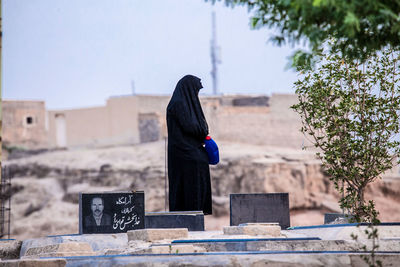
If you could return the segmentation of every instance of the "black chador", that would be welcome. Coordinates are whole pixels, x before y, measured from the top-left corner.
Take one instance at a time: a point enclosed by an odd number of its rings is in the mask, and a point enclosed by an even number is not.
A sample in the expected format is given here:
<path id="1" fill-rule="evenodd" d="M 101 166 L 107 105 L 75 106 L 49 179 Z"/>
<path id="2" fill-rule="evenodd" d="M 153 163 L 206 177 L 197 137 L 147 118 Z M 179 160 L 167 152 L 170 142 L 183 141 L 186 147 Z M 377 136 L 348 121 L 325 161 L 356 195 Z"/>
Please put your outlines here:
<path id="1" fill-rule="evenodd" d="M 208 158 L 207 154 L 203 145 L 204 140 L 208 133 L 208 126 L 202 110 L 198 95 L 201 88 L 203 88 L 199 78 L 191 75 L 185 75 L 177 84 L 167 108 L 168 146 L 168 167 L 169 189 L 169 203 L 170 211 L 202 211 L 206 214 L 212 214 L 212 206 L 210 176 Z"/>

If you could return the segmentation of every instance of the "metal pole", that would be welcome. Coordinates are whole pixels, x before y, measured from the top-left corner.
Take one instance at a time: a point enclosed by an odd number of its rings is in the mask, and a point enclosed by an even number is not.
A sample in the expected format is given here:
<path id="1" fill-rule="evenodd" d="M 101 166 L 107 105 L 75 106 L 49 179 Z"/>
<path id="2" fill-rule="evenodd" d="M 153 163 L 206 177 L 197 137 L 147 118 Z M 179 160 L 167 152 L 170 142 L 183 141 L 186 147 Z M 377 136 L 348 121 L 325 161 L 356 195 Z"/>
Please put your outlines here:
<path id="1" fill-rule="evenodd" d="M 8 239 L 10 239 L 10 235 L 11 231 L 10 232 L 11 224 L 11 190 L 11 180 L 10 171 L 8 167 L 6 169 L 7 184 L 8 200 L 9 207 L 8 208 Z"/>
<path id="2" fill-rule="evenodd" d="M 167 209 L 167 137 L 165 137 L 165 213 Z"/>
<path id="3" fill-rule="evenodd" d="M 211 59 L 212 67 L 211 74 L 213 86 L 213 94 L 216 95 L 218 94 L 218 73 L 217 64 L 221 63 L 220 59 L 218 54 L 219 48 L 217 44 L 216 23 L 216 15 L 214 11 L 212 13 L 212 36 L 210 44 Z"/>
<path id="4" fill-rule="evenodd" d="M 4 210 L 3 193 L 3 181 L 0 177 L 0 237 L 1 239 L 4 235 L 4 224 L 5 220 L 4 216 L 5 214 Z M 1 176 L 3 176 L 3 170 L 1 167 Z"/>
<path id="5" fill-rule="evenodd" d="M 9 191 L 10 193 L 8 201 L 9 206 L 8 209 L 8 223 L 7 221 L 8 225 L 8 239 L 10 239 L 10 234 L 11 230 L 10 232 L 11 222 L 11 181 L 10 179 L 9 188 L 10 190 Z"/>
<path id="6" fill-rule="evenodd" d="M 1 216 L 0 220 L 2 225 L 1 224 L 1 229 L 0 236 L 4 234 L 3 229 L 4 231 L 4 214 L 5 216 L 4 210 L 3 189 L 3 183 L 1 163 L 2 147 L 1 140 L 0 142 L 0 192 L 0 202 Z M 2 53 L 2 1 L 0 0 L 0 61 L 1 63 Z M 1 112 L 2 108 L 1 105 L 0 108 L 0 134 L 1 136 L 2 116 Z M 2 68 L 0 63 L 0 85 L 2 81 Z M 0 106 L 2 99 L 1 94 L 1 88 L 0 90 Z"/>

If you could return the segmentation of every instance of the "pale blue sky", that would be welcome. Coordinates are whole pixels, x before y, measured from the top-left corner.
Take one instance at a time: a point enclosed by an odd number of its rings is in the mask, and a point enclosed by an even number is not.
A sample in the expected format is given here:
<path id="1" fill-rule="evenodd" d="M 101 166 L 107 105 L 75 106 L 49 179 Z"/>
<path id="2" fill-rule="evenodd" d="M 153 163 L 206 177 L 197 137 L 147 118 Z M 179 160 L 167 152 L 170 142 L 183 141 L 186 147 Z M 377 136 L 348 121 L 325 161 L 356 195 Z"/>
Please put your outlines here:
<path id="1" fill-rule="evenodd" d="M 103 105 L 109 96 L 131 94 L 131 79 L 135 82 L 136 94 L 171 94 L 178 80 L 186 74 L 193 74 L 201 78 L 205 88 L 202 93 L 208 94 L 212 93 L 210 48 L 211 30 L 211 11 L 215 10 L 217 18 L 217 40 L 220 47 L 222 64 L 219 65 L 219 90 L 223 93 L 251 93 L 270 94 L 274 92 L 293 93 L 292 83 L 296 80 L 296 72 L 284 70 L 293 49 L 289 47 L 277 47 L 268 42 L 271 33 L 267 29 L 251 30 L 249 24 L 249 14 L 245 7 L 229 8 L 218 2 L 215 6 L 202 0 L 9 0 L 3 0 L 3 77 L 2 91 L 3 99 L 33 100 L 44 100 L 48 109 L 85 107 Z"/>

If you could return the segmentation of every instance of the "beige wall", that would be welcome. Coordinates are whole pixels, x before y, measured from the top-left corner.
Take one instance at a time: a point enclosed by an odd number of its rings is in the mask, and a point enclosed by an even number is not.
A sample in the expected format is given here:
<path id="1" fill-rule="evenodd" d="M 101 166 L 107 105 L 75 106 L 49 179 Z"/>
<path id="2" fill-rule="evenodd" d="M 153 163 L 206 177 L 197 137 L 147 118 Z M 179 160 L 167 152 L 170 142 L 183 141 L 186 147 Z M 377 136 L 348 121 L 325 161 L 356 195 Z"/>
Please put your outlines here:
<path id="1" fill-rule="evenodd" d="M 222 96 L 218 102 L 213 103 L 212 107 L 208 108 L 207 117 L 208 121 L 213 127 L 210 126 L 210 132 L 214 134 L 215 138 L 228 141 L 255 144 L 286 147 L 301 148 L 305 140 L 303 136 L 299 131 L 301 124 L 300 117 L 289 107 L 297 102 L 297 95 L 279 94 L 273 94 L 269 100 L 269 106 L 232 106 L 231 104 L 234 97 L 230 96 Z"/>
<path id="2" fill-rule="evenodd" d="M 304 136 L 300 131 L 302 125 L 300 115 L 292 110 L 290 107 L 298 102 L 297 96 L 293 94 L 272 94 L 270 101 L 270 105 L 271 113 L 269 135 L 272 136 L 271 145 L 278 146 L 282 144 L 285 146 L 301 149 L 303 145 L 310 145 L 307 140 Z"/>
<path id="3" fill-rule="evenodd" d="M 170 95 L 136 95 L 138 105 L 138 109 L 141 114 L 147 114 L 154 113 L 158 116 L 160 124 L 160 138 L 163 138 L 167 136 L 166 115 L 166 109 L 171 97 Z"/>
<path id="4" fill-rule="evenodd" d="M 167 106 L 170 100 L 171 96 L 167 95 L 136 95 L 135 98 L 137 99 L 138 107 L 140 113 L 147 113 L 156 112 L 160 114 L 165 114 Z"/>
<path id="5" fill-rule="evenodd" d="M 270 105 L 271 112 L 275 118 L 277 118 L 287 120 L 299 120 L 299 115 L 293 111 L 290 107 L 291 106 L 299 102 L 298 101 L 297 95 L 293 94 L 273 94 L 270 98 Z"/>
<path id="6" fill-rule="evenodd" d="M 70 110 L 64 110 L 50 111 L 48 112 L 49 122 L 49 139 L 51 147 L 57 147 L 56 137 L 57 133 L 56 118 L 57 115 L 63 115 L 65 119 L 66 141 L 67 147 L 74 146 L 92 146 L 107 143 L 107 138 L 109 135 L 109 123 L 107 109 L 104 107 L 92 107 L 94 108 L 89 108 Z"/>
<path id="7" fill-rule="evenodd" d="M 57 142 L 56 115 L 62 115 L 65 117 L 66 127 L 66 147 L 93 146 L 118 145 L 123 144 L 133 144 L 139 142 L 138 121 L 138 116 L 137 99 L 132 96 L 126 96 L 124 97 L 117 97 L 108 99 L 106 106 L 100 107 L 87 108 L 68 110 L 49 111 L 49 129 L 50 143 L 51 147 L 58 147 Z"/>
<path id="8" fill-rule="evenodd" d="M 138 106 L 138 99 L 134 96 L 124 96 L 126 97 L 110 98 L 107 101 L 107 107 L 109 116 L 110 124 L 110 140 L 116 144 L 128 144 L 139 143 L 138 115 L 139 111 Z"/>
<path id="9" fill-rule="evenodd" d="M 65 119 L 66 147 L 115 145 L 140 143 L 139 118 L 153 117 L 159 119 L 160 138 L 166 135 L 166 108 L 171 96 L 156 96 L 136 95 L 109 98 L 105 106 L 99 107 L 52 111 L 48 112 L 49 122 L 48 137 L 44 132 L 44 140 L 48 140 L 50 147 L 57 147 L 56 114 L 62 115 Z M 273 94 L 269 100 L 269 106 L 232 106 L 233 99 L 241 98 L 245 96 L 201 96 L 200 98 L 206 118 L 209 124 L 210 134 L 214 139 L 255 144 L 301 148 L 305 138 L 299 131 L 301 126 L 299 116 L 290 109 L 291 105 L 297 102 L 297 97 L 293 95 Z M 14 113 L 6 113 L 10 116 Z M 10 117 L 9 121 L 14 120 Z"/>
<path id="10" fill-rule="evenodd" d="M 167 135 L 166 122 L 166 108 L 171 96 L 138 96 L 109 97 L 105 106 L 98 107 L 67 110 L 47 111 L 48 122 L 46 123 L 45 103 L 41 101 L 2 101 L 3 124 L 2 131 L 2 137 L 5 145 L 18 146 L 29 149 L 57 147 L 56 114 L 64 115 L 65 120 L 66 147 L 118 145 L 141 143 L 139 130 L 143 130 L 147 125 L 139 127 L 139 121 L 148 120 L 159 121 L 159 138 L 163 139 Z M 301 123 L 299 115 L 289 108 L 298 101 L 296 95 L 286 94 L 274 94 L 270 97 L 268 106 L 232 106 L 233 99 L 244 96 L 201 96 L 200 100 L 210 129 L 210 134 L 215 140 L 275 146 L 297 148 L 311 145 L 300 131 Z M 399 172 L 398 167 L 388 172 L 384 176 L 389 176 Z M 32 117 L 32 124 L 27 124 L 27 117 Z"/>
<path id="11" fill-rule="evenodd" d="M 162 137 L 167 136 L 166 116 L 166 112 L 167 106 L 170 100 L 171 96 L 167 96 L 163 95 L 162 96 L 146 95 L 138 95 L 134 97 L 136 97 L 140 114 L 150 113 L 154 113 L 158 116 L 160 121 L 161 135 Z M 205 116 L 209 125 L 210 130 L 210 134 L 214 137 L 218 136 L 217 126 L 218 124 L 218 114 L 220 103 L 221 97 L 207 96 L 200 96 L 200 99 Z"/>
<path id="12" fill-rule="evenodd" d="M 255 144 L 268 144 L 269 138 L 266 134 L 270 128 L 269 107 L 236 107 L 224 106 L 219 108 L 217 116 L 218 123 L 217 123 L 217 137 L 220 139 L 235 142 L 239 142 Z"/>
<path id="13" fill-rule="evenodd" d="M 45 105 L 44 101 L 2 101 L 2 121 L 3 125 L 2 130 L 2 137 L 5 144 L 30 149 L 43 148 L 48 146 L 48 138 L 46 130 L 46 126 Z M 31 123 L 28 122 L 28 117 L 31 118 Z"/>
<path id="14" fill-rule="evenodd" d="M 209 128 L 209 135 L 216 140 L 218 140 L 219 136 L 218 126 L 219 124 L 219 119 L 218 115 L 220 110 L 220 103 L 219 98 L 211 97 L 202 97 L 200 99 L 203 111 L 207 121 Z"/>

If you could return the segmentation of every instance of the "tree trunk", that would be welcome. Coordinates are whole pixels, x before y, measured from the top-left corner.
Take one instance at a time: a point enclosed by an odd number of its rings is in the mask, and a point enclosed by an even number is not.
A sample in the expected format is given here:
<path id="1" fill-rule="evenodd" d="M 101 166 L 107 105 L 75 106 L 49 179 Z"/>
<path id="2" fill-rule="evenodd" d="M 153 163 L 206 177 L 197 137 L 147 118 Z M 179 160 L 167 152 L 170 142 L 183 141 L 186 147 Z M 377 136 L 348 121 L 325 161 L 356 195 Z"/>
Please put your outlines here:
<path id="1" fill-rule="evenodd" d="M 357 217 L 359 217 L 362 223 L 364 221 L 365 215 L 366 217 L 365 211 L 363 207 L 365 206 L 364 200 L 364 196 L 365 186 L 364 186 L 357 189 L 357 196 L 356 209 L 355 209 Z"/>

